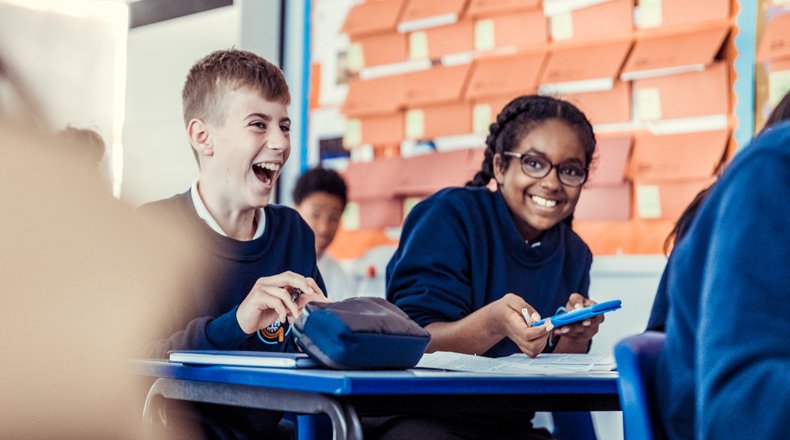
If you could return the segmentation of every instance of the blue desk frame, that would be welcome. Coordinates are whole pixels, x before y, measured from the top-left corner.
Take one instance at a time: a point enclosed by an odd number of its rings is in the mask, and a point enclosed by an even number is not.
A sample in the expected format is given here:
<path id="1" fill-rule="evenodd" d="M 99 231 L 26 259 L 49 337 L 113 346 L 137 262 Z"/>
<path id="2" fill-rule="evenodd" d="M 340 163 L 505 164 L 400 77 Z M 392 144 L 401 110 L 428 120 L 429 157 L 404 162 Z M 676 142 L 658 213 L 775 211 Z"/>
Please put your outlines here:
<path id="1" fill-rule="evenodd" d="M 134 361 L 134 373 L 158 378 L 149 391 L 144 411 L 144 419 L 151 424 L 160 407 L 162 398 L 168 398 L 292 412 L 299 414 L 326 414 L 332 422 L 335 440 L 362 439 L 359 415 L 434 414 L 461 412 L 490 413 L 537 411 L 620 411 L 617 387 L 618 373 L 598 373 L 586 375 L 552 376 L 514 376 L 418 370 L 396 371 L 342 371 L 318 369 L 277 369 L 207 366 L 189 366 L 161 361 Z"/>

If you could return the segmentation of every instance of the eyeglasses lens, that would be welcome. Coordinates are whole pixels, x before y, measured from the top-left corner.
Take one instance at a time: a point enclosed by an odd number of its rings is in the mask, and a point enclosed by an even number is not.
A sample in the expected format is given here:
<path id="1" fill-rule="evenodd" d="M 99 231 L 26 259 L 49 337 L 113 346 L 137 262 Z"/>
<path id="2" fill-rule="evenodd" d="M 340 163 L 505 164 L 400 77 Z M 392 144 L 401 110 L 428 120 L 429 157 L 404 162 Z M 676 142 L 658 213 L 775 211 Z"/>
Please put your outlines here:
<path id="1" fill-rule="evenodd" d="M 563 183 L 570 186 L 578 186 L 583 184 L 586 180 L 587 172 L 583 167 L 570 163 L 564 163 L 557 166 L 559 180 Z M 523 172 L 527 175 L 534 178 L 542 178 L 548 175 L 553 166 L 549 161 L 543 158 L 535 156 L 522 156 L 521 161 Z"/>

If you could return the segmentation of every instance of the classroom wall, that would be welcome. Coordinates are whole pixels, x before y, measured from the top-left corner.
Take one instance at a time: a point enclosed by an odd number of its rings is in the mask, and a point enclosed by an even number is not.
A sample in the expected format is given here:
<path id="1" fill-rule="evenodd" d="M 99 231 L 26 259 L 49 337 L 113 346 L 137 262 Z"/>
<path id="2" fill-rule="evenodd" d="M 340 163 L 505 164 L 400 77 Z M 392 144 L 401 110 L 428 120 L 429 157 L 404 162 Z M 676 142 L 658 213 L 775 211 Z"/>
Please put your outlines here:
<path id="1" fill-rule="evenodd" d="M 124 130 L 124 165 L 121 198 L 134 206 L 184 192 L 198 175 L 198 169 L 187 139 L 182 115 L 181 92 L 187 73 L 194 62 L 212 51 L 238 45 L 240 37 L 240 5 L 229 6 L 132 29 L 128 37 L 128 58 L 125 125 Z"/>
<path id="2" fill-rule="evenodd" d="M 61 130 L 70 124 L 80 128 L 92 128 L 101 134 L 110 155 L 113 138 L 113 112 L 116 66 L 115 30 L 107 17 L 124 14 L 123 8 L 89 3 L 68 13 L 69 8 L 37 9 L 0 3 L 0 52 L 17 71 L 45 117 L 52 131 Z M 103 174 L 109 184 L 109 156 L 104 163 Z"/>

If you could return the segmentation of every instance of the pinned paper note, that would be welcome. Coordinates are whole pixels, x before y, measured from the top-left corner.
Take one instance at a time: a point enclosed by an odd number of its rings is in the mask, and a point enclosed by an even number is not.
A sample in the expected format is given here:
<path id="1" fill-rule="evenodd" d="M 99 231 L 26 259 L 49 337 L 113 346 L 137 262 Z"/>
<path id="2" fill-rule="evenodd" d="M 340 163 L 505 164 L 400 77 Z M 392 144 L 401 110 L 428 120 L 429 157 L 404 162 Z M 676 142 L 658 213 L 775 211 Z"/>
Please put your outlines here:
<path id="1" fill-rule="evenodd" d="M 406 112 L 405 121 L 405 132 L 406 138 L 413 139 L 422 139 L 425 135 L 424 112 L 420 109 L 413 109 Z"/>
<path id="2" fill-rule="evenodd" d="M 409 55 L 411 60 L 421 60 L 429 58 L 428 43 L 427 34 L 423 31 L 417 31 L 419 32 L 414 32 L 409 35 Z"/>
<path id="3" fill-rule="evenodd" d="M 352 148 L 350 153 L 350 158 L 352 163 L 361 163 L 372 162 L 375 157 L 375 151 L 374 147 L 370 144 L 366 144 L 356 147 Z"/>
<path id="4" fill-rule="evenodd" d="M 480 51 L 495 49 L 495 28 L 494 21 L 490 19 L 477 21 L 475 25 L 474 44 L 474 48 Z"/>
<path id="5" fill-rule="evenodd" d="M 661 26 L 663 21 L 662 17 L 662 0 L 640 0 L 638 8 L 638 26 L 641 28 L 652 28 Z"/>
<path id="6" fill-rule="evenodd" d="M 637 185 L 636 190 L 638 217 L 645 219 L 660 218 L 662 213 L 661 210 L 661 204 L 659 191 L 659 187 L 656 185 Z"/>
<path id="7" fill-rule="evenodd" d="M 660 92 L 658 88 L 641 88 L 637 90 L 637 105 L 639 116 L 642 121 L 651 121 L 660 120 L 662 116 Z"/>
<path id="8" fill-rule="evenodd" d="M 409 197 L 404 200 L 403 207 L 403 218 L 405 219 L 413 208 L 420 202 L 422 201 L 422 199 L 418 197 Z"/>
<path id="9" fill-rule="evenodd" d="M 551 35 L 554 40 L 558 41 L 572 39 L 574 34 L 573 29 L 572 11 L 566 11 L 552 16 L 550 20 Z"/>
<path id="10" fill-rule="evenodd" d="M 360 227 L 360 216 L 359 207 L 358 203 L 354 202 L 347 203 L 341 218 L 341 222 L 343 230 L 349 231 L 358 230 Z"/>
<path id="11" fill-rule="evenodd" d="M 361 120 L 357 119 L 349 119 L 346 123 L 346 127 L 343 138 L 343 146 L 346 150 L 359 145 L 362 143 L 362 124 Z"/>
<path id="12" fill-rule="evenodd" d="M 476 104 L 473 109 L 473 132 L 476 134 L 480 134 L 489 135 L 490 124 L 493 122 L 493 112 L 491 106 L 488 104 Z"/>
<path id="13" fill-rule="evenodd" d="M 771 106 L 776 106 L 786 94 L 790 92 L 790 70 L 771 72 L 769 75 L 769 99 Z M 787 0 L 789 4 L 790 0 Z"/>
<path id="14" fill-rule="evenodd" d="M 364 54 L 363 45 L 360 43 L 351 43 L 347 50 L 347 66 L 349 71 L 354 73 L 358 72 L 365 67 L 364 58 Z"/>

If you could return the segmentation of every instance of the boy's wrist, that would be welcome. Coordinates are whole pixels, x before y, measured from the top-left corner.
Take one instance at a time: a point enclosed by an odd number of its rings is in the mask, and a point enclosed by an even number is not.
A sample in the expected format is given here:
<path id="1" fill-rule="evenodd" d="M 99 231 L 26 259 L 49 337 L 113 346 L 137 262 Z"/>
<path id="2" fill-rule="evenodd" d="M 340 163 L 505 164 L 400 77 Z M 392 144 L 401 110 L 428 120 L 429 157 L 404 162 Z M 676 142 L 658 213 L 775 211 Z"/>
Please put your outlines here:
<path id="1" fill-rule="evenodd" d="M 240 326 L 236 317 L 237 306 L 234 309 L 209 322 L 206 328 L 206 336 L 211 344 L 221 350 L 235 350 L 245 340 L 250 336 L 244 332 Z"/>

